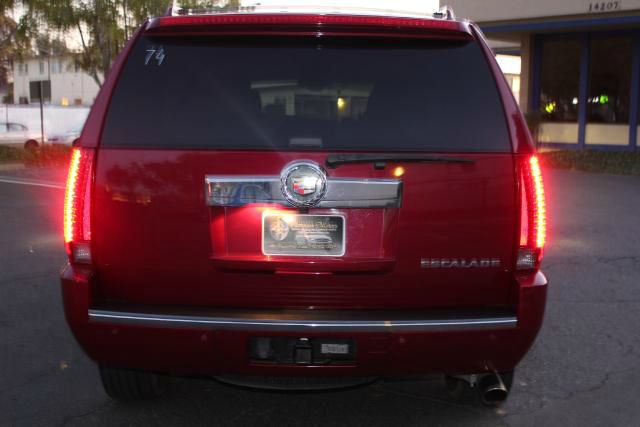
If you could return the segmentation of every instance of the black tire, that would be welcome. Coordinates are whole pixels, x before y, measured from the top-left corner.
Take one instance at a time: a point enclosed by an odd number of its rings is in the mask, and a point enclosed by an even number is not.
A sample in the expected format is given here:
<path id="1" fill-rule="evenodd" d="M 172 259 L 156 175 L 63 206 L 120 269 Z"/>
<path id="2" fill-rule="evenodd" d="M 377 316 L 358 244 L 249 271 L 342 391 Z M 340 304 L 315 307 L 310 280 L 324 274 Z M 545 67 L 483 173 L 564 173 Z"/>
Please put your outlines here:
<path id="1" fill-rule="evenodd" d="M 25 149 L 29 151 L 36 151 L 39 145 L 37 141 L 33 140 L 28 140 L 25 144 Z"/>
<path id="2" fill-rule="evenodd" d="M 504 384 L 508 391 L 510 391 L 512 387 L 513 384 L 515 371 L 508 371 L 506 372 L 501 372 L 500 374 Z"/>
<path id="3" fill-rule="evenodd" d="M 159 375 L 149 372 L 100 366 L 99 369 L 102 382 L 105 391 L 111 398 L 122 401 L 135 401 L 155 398 L 160 396 L 164 390 L 164 385 L 162 379 Z"/>
<path id="4" fill-rule="evenodd" d="M 446 375 L 445 378 L 445 387 L 449 396 L 456 401 L 460 401 L 464 399 L 471 389 L 471 388 L 468 382 L 462 379 L 455 377 Z"/>

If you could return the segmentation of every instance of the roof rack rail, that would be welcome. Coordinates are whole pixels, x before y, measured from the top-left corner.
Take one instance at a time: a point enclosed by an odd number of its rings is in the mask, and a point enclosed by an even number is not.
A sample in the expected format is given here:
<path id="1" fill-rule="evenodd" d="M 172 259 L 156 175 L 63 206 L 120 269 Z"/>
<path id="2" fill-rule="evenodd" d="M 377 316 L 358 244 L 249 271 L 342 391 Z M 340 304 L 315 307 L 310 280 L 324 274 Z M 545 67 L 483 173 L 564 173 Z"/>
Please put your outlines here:
<path id="1" fill-rule="evenodd" d="M 197 3 L 189 5 L 192 7 L 183 7 L 180 0 L 173 0 L 165 16 L 184 16 L 250 13 L 308 13 L 339 14 L 344 13 L 362 15 L 378 14 L 382 15 L 440 19 L 445 20 L 456 20 L 452 9 L 448 6 L 441 7 L 439 11 L 433 12 L 434 8 L 430 10 L 399 10 L 391 8 L 377 8 L 353 6 L 336 1 L 320 6 L 312 6 L 292 3 L 288 5 L 287 0 L 281 2 L 275 1 L 271 3 L 256 2 L 252 4 L 246 4 L 242 3 L 238 6 L 220 5 L 212 6 L 210 2 L 202 2 L 200 7 Z"/>
<path id="2" fill-rule="evenodd" d="M 438 18 L 452 21 L 456 19 L 455 14 L 452 7 L 448 5 L 443 5 L 438 12 L 434 13 L 434 18 Z"/>

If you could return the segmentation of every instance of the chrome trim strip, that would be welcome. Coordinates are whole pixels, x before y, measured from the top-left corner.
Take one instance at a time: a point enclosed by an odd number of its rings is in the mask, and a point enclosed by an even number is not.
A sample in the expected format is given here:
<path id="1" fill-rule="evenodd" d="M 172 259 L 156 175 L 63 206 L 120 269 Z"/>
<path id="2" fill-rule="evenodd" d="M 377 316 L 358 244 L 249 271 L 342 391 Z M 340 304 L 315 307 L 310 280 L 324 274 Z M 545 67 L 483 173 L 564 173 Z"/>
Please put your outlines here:
<path id="1" fill-rule="evenodd" d="M 285 199 L 281 190 L 281 182 L 279 177 L 271 176 L 205 176 L 205 198 L 208 206 L 239 207 L 254 203 L 273 204 L 285 206 L 291 206 L 289 202 Z M 323 208 L 396 208 L 401 206 L 402 181 L 393 179 L 356 179 L 328 178 L 326 194 L 323 199 L 314 207 Z"/>
<path id="2" fill-rule="evenodd" d="M 320 202 L 319 207 L 330 208 L 396 208 L 401 207 L 402 181 L 393 179 L 356 179 L 328 178 L 327 183 L 327 191 L 323 200 Z"/>
<path id="3" fill-rule="evenodd" d="M 265 203 L 288 204 L 285 199 L 280 188 L 280 181 L 279 177 L 258 177 L 216 176 L 205 176 L 205 195 L 207 206 L 223 206 L 230 207 L 243 206 L 252 203 Z"/>
<path id="4" fill-rule="evenodd" d="M 412 331 L 507 329 L 515 328 L 517 324 L 517 318 L 508 316 L 491 318 L 414 320 L 388 320 L 356 321 L 338 320 L 334 321 L 253 319 L 152 314 L 97 310 L 89 310 L 89 319 L 93 322 L 100 323 L 138 325 L 156 327 L 160 326 L 171 327 L 211 327 L 217 329 L 244 330 L 291 331 L 309 331 L 336 332 L 340 331 L 357 332 L 389 332 Z"/>

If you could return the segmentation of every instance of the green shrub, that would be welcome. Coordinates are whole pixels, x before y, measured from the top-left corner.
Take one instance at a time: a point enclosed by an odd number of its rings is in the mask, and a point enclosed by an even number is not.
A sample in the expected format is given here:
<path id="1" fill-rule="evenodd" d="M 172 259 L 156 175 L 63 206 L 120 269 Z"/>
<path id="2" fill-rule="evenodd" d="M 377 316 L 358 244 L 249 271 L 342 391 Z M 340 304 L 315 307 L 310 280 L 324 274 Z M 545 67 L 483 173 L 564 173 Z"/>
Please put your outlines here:
<path id="1" fill-rule="evenodd" d="M 619 152 L 559 150 L 555 151 L 544 152 L 540 154 L 541 161 L 545 165 L 554 168 L 568 169 L 599 173 L 606 173 L 626 175 L 640 175 L 640 152 Z"/>
<path id="2" fill-rule="evenodd" d="M 63 166 L 67 164 L 69 160 L 72 147 L 53 145 L 41 147 L 35 150 L 26 150 L 22 147 L 0 146 L 0 163 L 22 163 L 27 166 Z"/>

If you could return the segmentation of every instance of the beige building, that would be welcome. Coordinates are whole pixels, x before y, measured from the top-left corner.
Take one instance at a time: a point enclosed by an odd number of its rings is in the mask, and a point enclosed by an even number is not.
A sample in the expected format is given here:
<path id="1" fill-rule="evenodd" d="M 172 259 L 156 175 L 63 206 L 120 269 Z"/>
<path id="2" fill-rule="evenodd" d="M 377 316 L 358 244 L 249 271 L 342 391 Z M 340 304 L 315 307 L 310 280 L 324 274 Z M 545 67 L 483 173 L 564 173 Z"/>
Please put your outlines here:
<path id="1" fill-rule="evenodd" d="M 80 69 L 71 57 L 56 57 L 44 58 L 36 57 L 15 62 L 13 67 L 14 99 L 15 104 L 24 104 L 39 103 L 41 90 L 43 95 L 43 100 L 46 104 L 64 106 L 74 105 L 79 106 L 90 106 L 97 95 L 99 88 L 94 79 Z"/>
<path id="2" fill-rule="evenodd" d="M 469 18 L 479 23 L 497 53 L 503 53 L 521 57 L 521 68 L 519 97 L 521 106 L 533 119 L 541 122 L 538 140 L 551 146 L 606 149 L 634 150 L 639 146 L 638 137 L 640 90 L 640 0 L 591 1 L 587 0 L 447 0 L 459 18 Z"/>

